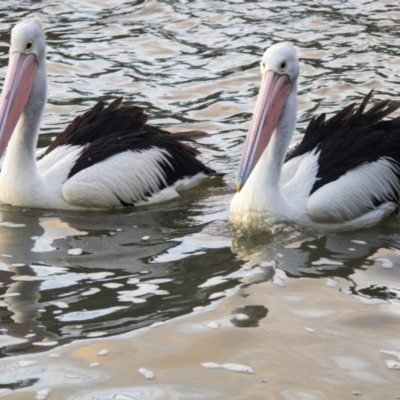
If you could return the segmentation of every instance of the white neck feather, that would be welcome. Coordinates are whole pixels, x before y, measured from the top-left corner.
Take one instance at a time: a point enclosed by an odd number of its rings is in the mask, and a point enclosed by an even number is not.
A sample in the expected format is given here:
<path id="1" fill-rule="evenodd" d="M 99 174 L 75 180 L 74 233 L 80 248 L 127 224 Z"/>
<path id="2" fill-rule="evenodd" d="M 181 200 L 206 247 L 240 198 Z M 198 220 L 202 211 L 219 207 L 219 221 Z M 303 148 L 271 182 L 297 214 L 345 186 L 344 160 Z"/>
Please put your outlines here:
<path id="1" fill-rule="evenodd" d="M 285 215 L 288 204 L 286 200 L 283 196 L 280 189 L 280 179 L 286 153 L 292 139 L 295 128 L 297 116 L 297 83 L 295 82 L 289 95 L 285 108 L 269 143 L 243 189 L 243 195 L 248 198 L 255 197 L 254 202 L 250 208 L 260 211 L 268 211 L 273 213 Z M 253 194 L 245 195 L 248 190 Z"/>
<path id="2" fill-rule="evenodd" d="M 29 188 L 37 188 L 41 184 L 36 165 L 36 159 L 35 155 L 41 120 L 46 102 L 47 92 L 47 83 L 45 62 L 39 64 L 34 84 L 26 106 L 22 113 L 18 123 L 8 145 L 0 177 L 0 189 L 2 193 L 7 192 L 14 192 L 17 187 L 20 191 L 28 192 Z M 17 196 L 21 194 L 14 193 Z"/>
<path id="3" fill-rule="evenodd" d="M 264 152 L 260 161 L 261 166 L 260 171 L 264 176 L 263 177 L 259 176 L 266 184 L 269 190 L 279 191 L 281 174 L 287 151 L 293 137 L 297 118 L 297 82 L 295 82 L 289 95 L 287 102 L 280 119 L 268 145 Z"/>

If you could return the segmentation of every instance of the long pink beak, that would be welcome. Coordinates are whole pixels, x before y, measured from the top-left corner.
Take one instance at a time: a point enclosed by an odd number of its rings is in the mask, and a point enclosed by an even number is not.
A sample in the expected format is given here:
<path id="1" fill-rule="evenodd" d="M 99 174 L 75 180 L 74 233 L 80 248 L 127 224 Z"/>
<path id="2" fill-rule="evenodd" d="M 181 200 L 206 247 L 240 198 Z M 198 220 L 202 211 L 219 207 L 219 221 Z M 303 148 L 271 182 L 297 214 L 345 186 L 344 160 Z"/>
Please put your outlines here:
<path id="1" fill-rule="evenodd" d="M 252 120 L 246 139 L 242 153 L 237 177 L 236 186 L 238 193 L 241 190 L 260 158 L 268 144 L 280 118 L 292 86 L 288 76 L 278 74 L 271 70 L 263 74 L 261 85 Z"/>
<path id="2" fill-rule="evenodd" d="M 10 61 L 0 100 L 0 158 L 5 150 L 13 132 L 22 113 L 25 108 L 31 92 L 35 79 L 38 66 L 35 54 L 24 54 L 17 52 L 10 54 Z"/>

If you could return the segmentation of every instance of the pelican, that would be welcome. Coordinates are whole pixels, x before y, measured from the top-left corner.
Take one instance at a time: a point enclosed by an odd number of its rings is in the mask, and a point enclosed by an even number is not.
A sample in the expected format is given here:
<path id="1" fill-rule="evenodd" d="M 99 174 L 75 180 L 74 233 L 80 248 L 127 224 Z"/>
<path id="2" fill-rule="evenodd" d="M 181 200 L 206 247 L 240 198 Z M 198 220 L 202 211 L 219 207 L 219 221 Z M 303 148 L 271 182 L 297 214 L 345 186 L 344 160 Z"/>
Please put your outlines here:
<path id="1" fill-rule="evenodd" d="M 34 16 L 21 22 L 14 27 L 11 34 L 10 59 L 0 101 L 0 158 L 8 145 L 0 177 L 0 203 L 16 206 L 49 209 L 82 209 L 113 208 L 166 200 L 178 196 L 177 191 L 191 186 L 215 172 L 197 159 L 198 151 L 181 141 L 194 139 L 194 132 L 173 134 L 146 124 L 147 116 L 141 108 L 133 106 L 121 106 L 122 99 L 117 99 L 107 106 L 101 101 L 92 109 L 75 119 L 37 159 L 35 150 L 42 116 L 45 107 L 47 86 L 45 59 L 46 55 L 44 32 L 40 20 Z"/>
<path id="2" fill-rule="evenodd" d="M 299 63 L 292 45 L 288 43 L 280 43 L 270 47 L 265 53 L 261 62 L 262 81 L 253 117 L 244 146 L 239 165 L 236 185 L 237 189 L 230 206 L 230 219 L 235 227 L 260 229 L 268 217 L 272 216 L 291 221 L 301 226 L 330 231 L 347 231 L 371 227 L 398 210 L 400 190 L 400 118 L 389 120 L 384 118 L 394 112 L 400 105 L 383 101 L 366 110 L 372 92 L 367 95 L 359 106 L 351 104 L 326 121 L 325 114 L 311 120 L 299 145 L 287 155 L 296 123 L 297 101 L 297 79 L 299 75 Z"/>

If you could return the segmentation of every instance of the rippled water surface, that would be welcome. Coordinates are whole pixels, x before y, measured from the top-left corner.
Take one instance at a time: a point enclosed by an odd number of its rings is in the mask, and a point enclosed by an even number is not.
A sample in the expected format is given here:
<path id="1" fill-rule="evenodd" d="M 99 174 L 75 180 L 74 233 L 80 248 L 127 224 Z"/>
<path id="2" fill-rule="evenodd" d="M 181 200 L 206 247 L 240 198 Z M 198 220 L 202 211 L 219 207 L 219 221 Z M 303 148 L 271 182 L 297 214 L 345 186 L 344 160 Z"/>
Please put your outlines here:
<path id="1" fill-rule="evenodd" d="M 400 6 L 397 1 L 162 1 L 74 0 L 64 1 L 3 1 L 0 5 L 0 80 L 6 73 L 10 30 L 18 21 L 35 12 L 42 19 L 47 35 L 48 102 L 43 119 L 39 147 L 46 146 L 72 118 L 93 105 L 98 100 L 123 96 L 127 104 L 137 104 L 147 109 L 151 123 L 173 131 L 200 129 L 210 134 L 197 143 L 206 164 L 226 174 L 224 178 L 211 180 L 168 203 L 114 212 L 72 213 L 2 207 L 0 229 L 0 339 L 1 372 L 0 395 L 37 384 L 39 377 L 22 378 L 8 371 L 14 357 L 52 350 L 79 339 L 114 336 L 182 316 L 210 305 L 216 298 L 237 296 L 237 290 L 257 285 L 287 286 L 285 296 L 291 296 L 289 282 L 300 286 L 311 279 L 314 299 L 327 285 L 343 296 L 378 314 L 378 318 L 352 321 L 345 328 L 351 330 L 382 323 L 385 329 L 381 339 L 400 337 L 400 228 L 397 218 L 373 229 L 345 234 L 322 234 L 293 227 L 274 227 L 274 232 L 253 237 L 236 237 L 226 225 L 230 200 L 234 192 L 235 172 L 259 87 L 259 63 L 264 50 L 273 43 L 285 40 L 294 43 L 301 61 L 297 141 L 311 116 L 324 112 L 332 113 L 374 89 L 373 101 L 389 98 L 400 100 Z M 268 321 L 270 312 L 278 311 L 279 304 L 259 297 L 249 324 L 233 320 L 233 329 L 256 328 L 260 319 Z M 386 349 L 400 360 L 400 341 L 388 340 Z M 377 382 L 385 387 L 382 392 L 389 400 L 400 395 L 398 388 Z M 386 325 L 375 307 L 383 304 L 393 319 Z M 291 392 L 280 391 L 281 398 L 339 398 L 322 396 L 306 397 Z M 400 378 L 399 372 L 381 362 L 389 376 Z M 252 397 L 244 391 L 241 398 Z M 203 398 L 215 398 L 209 393 Z"/>

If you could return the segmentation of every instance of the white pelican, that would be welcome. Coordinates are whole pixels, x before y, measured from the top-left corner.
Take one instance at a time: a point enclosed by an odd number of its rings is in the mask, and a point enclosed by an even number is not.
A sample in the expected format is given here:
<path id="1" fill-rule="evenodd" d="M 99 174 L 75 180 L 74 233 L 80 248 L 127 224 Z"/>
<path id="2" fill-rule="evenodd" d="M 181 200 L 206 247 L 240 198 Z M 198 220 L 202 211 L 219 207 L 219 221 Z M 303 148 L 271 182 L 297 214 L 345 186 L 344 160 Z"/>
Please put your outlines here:
<path id="1" fill-rule="evenodd" d="M 261 64 L 262 82 L 253 117 L 241 157 L 237 179 L 237 191 L 232 200 L 230 210 L 230 219 L 237 228 L 260 228 L 269 216 L 277 216 L 307 227 L 333 231 L 353 230 L 370 227 L 398 210 L 400 189 L 400 119 L 382 120 L 400 106 L 384 100 L 365 112 L 371 93 L 366 96 L 361 105 L 356 109 L 353 103 L 325 122 L 325 115 L 312 119 L 300 144 L 287 156 L 287 152 L 295 128 L 297 107 L 297 80 L 299 73 L 299 64 L 293 47 L 288 43 L 280 43 L 269 48 L 264 54 Z"/>
<path id="2" fill-rule="evenodd" d="M 14 26 L 11 36 L 10 61 L 0 101 L 0 157 L 9 143 L 0 176 L 0 203 L 16 206 L 57 209 L 81 209 L 122 207 L 150 201 L 161 201 L 177 196 L 177 190 L 189 187 L 208 175 L 213 175 L 214 171 L 203 164 L 196 158 L 199 152 L 181 141 L 190 139 L 195 135 L 173 134 L 145 124 L 147 117 L 139 107 L 120 107 L 121 99 L 114 100 L 107 108 L 101 101 L 91 110 L 74 120 L 37 161 L 35 151 L 41 119 L 46 101 L 45 39 L 40 21 L 34 16 Z"/>

